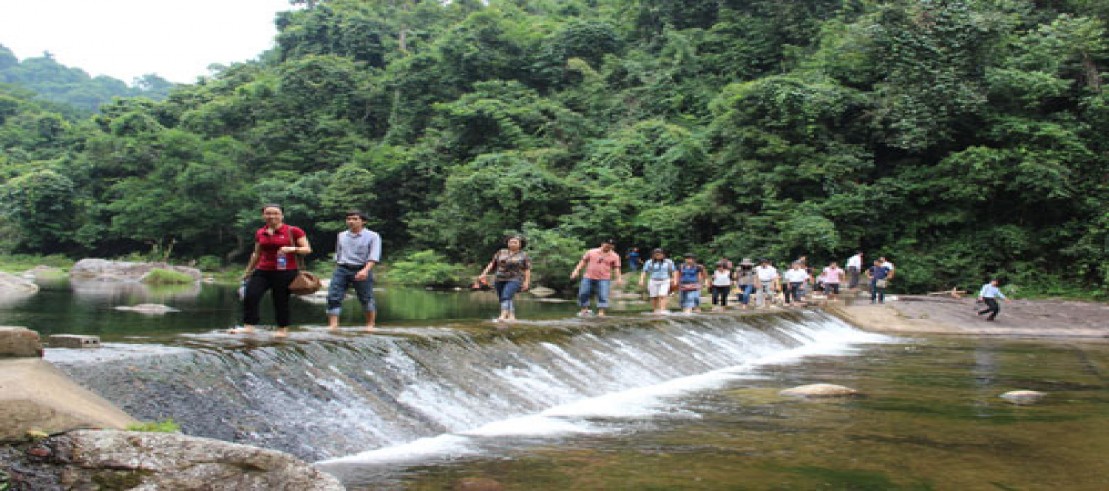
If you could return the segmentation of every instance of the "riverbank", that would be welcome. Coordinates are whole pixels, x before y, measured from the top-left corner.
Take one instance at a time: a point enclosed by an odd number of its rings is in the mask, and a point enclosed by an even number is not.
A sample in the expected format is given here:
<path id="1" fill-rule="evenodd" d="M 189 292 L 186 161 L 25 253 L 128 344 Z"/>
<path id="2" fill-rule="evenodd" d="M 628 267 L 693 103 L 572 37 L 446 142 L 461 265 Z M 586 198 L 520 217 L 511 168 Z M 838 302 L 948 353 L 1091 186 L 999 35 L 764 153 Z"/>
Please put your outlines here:
<path id="1" fill-rule="evenodd" d="M 1001 313 L 994 322 L 987 322 L 975 313 L 983 307 L 972 298 L 955 299 L 918 296 L 900 296 L 898 300 L 879 305 L 867 304 L 827 307 L 829 312 L 856 326 L 870 331 L 899 334 L 942 334 L 988 336 L 1109 338 L 1109 304 L 1066 300 L 1016 300 L 1001 304 Z"/>

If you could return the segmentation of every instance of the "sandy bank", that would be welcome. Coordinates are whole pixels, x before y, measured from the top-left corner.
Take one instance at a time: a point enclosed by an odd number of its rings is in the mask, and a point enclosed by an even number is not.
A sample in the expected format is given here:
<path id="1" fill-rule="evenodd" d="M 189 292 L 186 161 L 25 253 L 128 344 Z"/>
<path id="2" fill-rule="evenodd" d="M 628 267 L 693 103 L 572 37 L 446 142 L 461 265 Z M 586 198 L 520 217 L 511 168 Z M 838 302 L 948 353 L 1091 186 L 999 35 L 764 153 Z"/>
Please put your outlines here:
<path id="1" fill-rule="evenodd" d="M 1072 301 L 1034 300 L 1016 300 L 1002 304 L 1002 310 L 995 322 L 987 322 L 975 312 L 984 307 L 975 304 L 974 298 L 957 299 L 910 296 L 901 296 L 899 301 L 891 301 L 883 305 L 859 304 L 846 307 L 827 307 L 828 311 L 861 328 L 877 332 L 898 333 L 1017 336 L 1038 337 L 1109 337 L 1109 304 Z"/>

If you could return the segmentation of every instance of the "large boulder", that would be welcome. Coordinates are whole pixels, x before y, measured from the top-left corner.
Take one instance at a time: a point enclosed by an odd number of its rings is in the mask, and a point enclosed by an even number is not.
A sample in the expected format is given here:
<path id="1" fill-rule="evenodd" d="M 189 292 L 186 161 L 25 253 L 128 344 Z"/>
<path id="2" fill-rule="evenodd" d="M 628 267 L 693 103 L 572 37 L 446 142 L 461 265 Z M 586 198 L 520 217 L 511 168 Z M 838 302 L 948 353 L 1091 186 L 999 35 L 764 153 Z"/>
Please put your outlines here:
<path id="1" fill-rule="evenodd" d="M 0 326 L 0 358 L 15 357 L 35 357 L 37 358 L 42 356 L 42 344 L 38 333 L 24 327 L 8 326 Z"/>
<path id="2" fill-rule="evenodd" d="M 61 489 L 212 490 L 273 490 L 340 491 L 345 488 L 337 479 L 288 454 L 277 451 L 173 433 L 152 433 L 121 431 L 79 430 L 48 438 L 35 444 L 23 444 L 19 454 L 0 455 L 18 461 L 11 472 L 27 473 L 40 487 Z M 18 474 L 12 477 L 25 478 Z"/>
<path id="3" fill-rule="evenodd" d="M 78 385 L 50 363 L 36 358 L 17 358 L 13 359 L 0 359 L 0 441 L 23 440 L 29 431 L 51 434 L 79 428 L 123 428 L 137 421 L 101 397 Z"/>
<path id="4" fill-rule="evenodd" d="M 142 281 L 153 269 L 161 269 L 174 271 L 189 275 L 194 281 L 199 282 L 202 278 L 202 274 L 199 269 L 188 267 L 170 265 L 166 263 L 156 262 L 142 263 L 89 258 L 78 261 L 70 270 L 70 277 L 77 279 L 94 279 L 100 281 Z"/>
<path id="5" fill-rule="evenodd" d="M 0 295 L 15 295 L 19 296 L 30 295 L 38 292 L 39 288 L 32 280 L 19 276 L 3 272 L 0 272 Z"/>

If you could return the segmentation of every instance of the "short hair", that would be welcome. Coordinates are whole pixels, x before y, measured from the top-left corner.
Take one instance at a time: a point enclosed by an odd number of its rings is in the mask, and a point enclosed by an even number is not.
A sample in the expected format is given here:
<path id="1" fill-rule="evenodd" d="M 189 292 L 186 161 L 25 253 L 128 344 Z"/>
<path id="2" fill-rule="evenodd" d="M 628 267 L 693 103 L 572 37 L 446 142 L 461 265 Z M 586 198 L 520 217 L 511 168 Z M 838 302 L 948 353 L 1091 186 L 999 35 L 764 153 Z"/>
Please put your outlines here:
<path id="1" fill-rule="evenodd" d="M 614 239 L 610 238 L 602 240 L 602 245 L 604 244 L 615 245 L 616 243 Z"/>
<path id="2" fill-rule="evenodd" d="M 279 211 L 283 213 L 284 211 L 282 206 L 278 204 L 274 203 L 267 203 L 262 206 L 261 211 L 264 211 L 263 212 L 268 208 L 275 208 L 279 210 Z"/>
<path id="3" fill-rule="evenodd" d="M 344 214 L 344 218 L 354 216 L 358 216 L 363 222 L 368 222 L 370 217 L 361 211 L 357 210 L 349 210 Z"/>

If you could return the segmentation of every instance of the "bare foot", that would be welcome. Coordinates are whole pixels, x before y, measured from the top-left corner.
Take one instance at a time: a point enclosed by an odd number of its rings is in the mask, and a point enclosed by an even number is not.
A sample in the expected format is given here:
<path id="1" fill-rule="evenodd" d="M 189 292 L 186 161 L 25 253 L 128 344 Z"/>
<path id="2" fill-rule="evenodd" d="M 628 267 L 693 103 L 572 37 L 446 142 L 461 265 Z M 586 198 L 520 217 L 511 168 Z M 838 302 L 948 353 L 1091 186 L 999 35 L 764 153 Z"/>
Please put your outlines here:
<path id="1" fill-rule="evenodd" d="M 244 326 L 242 327 L 234 328 L 227 330 L 227 334 L 252 334 L 255 332 L 253 326 Z"/>
<path id="2" fill-rule="evenodd" d="M 375 326 L 373 325 L 368 325 L 364 328 L 364 332 L 371 333 L 376 331 Z"/>
<path id="3" fill-rule="evenodd" d="M 287 338 L 289 335 L 287 331 L 287 329 L 281 328 L 280 328 L 274 332 L 273 337 L 278 338 Z"/>

